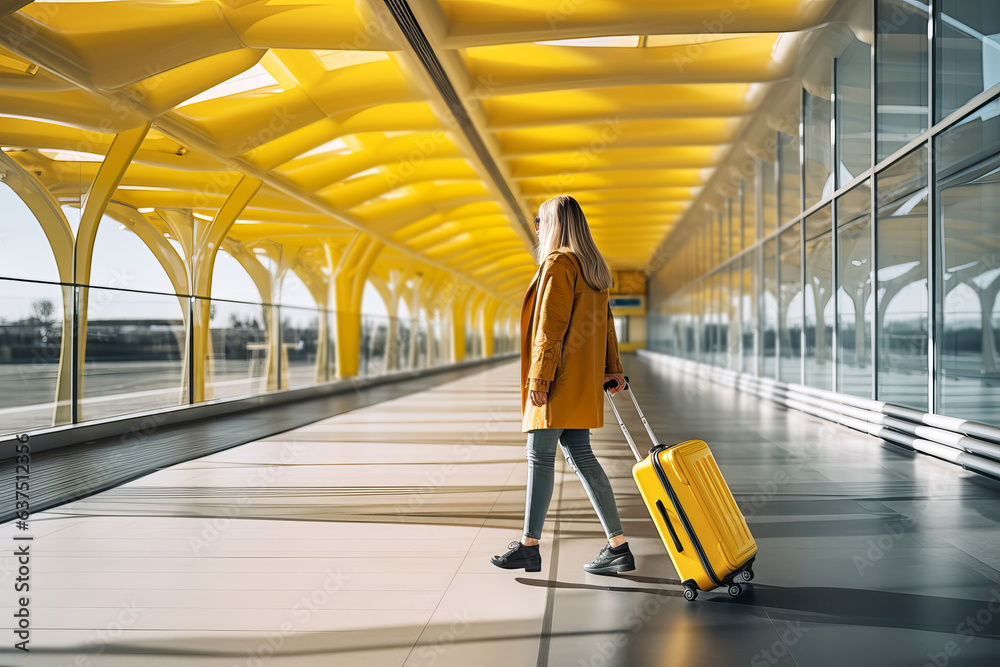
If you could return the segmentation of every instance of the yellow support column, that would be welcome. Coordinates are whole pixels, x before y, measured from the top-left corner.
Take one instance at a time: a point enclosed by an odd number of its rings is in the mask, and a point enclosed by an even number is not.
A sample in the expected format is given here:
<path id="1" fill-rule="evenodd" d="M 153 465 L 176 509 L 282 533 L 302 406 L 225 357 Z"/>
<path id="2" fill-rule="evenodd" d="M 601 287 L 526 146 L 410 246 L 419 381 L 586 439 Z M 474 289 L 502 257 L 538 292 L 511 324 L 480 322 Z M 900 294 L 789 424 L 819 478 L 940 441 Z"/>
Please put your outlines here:
<path id="1" fill-rule="evenodd" d="M 206 400 L 206 360 L 210 355 L 210 297 L 215 257 L 230 228 L 261 186 L 261 181 L 243 175 L 215 217 L 202 228 L 195 231 L 191 264 L 193 276 L 193 292 L 197 298 L 195 302 L 193 326 L 193 349 L 192 396 L 194 403 Z M 277 336 L 277 331 L 272 324 L 267 333 L 269 340 Z"/>
<path id="2" fill-rule="evenodd" d="M 113 195 L 150 127 L 148 120 L 140 126 L 119 132 L 112 143 L 105 158 L 98 169 L 95 179 L 84 196 L 80 221 L 74 247 L 73 262 L 74 283 L 89 285 L 94 244 L 99 224 Z M 84 363 L 86 348 L 88 303 L 89 297 L 88 288 L 80 289 L 78 322 L 77 361 L 77 397 L 82 400 L 84 393 Z"/>
<path id="3" fill-rule="evenodd" d="M 491 357 L 494 353 L 494 334 L 495 316 L 498 308 L 501 302 L 491 296 L 485 303 L 483 308 L 482 323 L 483 357 Z"/>
<path id="4" fill-rule="evenodd" d="M 337 376 L 341 378 L 356 376 L 358 372 L 360 351 L 361 316 L 360 307 L 364 286 L 368 275 L 384 244 L 359 232 L 354 238 L 341 259 L 333 278 L 334 294 Z"/>
<path id="5" fill-rule="evenodd" d="M 477 290 L 472 297 L 470 301 L 468 313 L 468 325 L 473 333 L 474 337 L 471 351 L 474 358 L 478 358 L 483 356 L 481 329 L 481 320 L 483 303 L 487 296 L 485 292 Z"/>
<path id="6" fill-rule="evenodd" d="M 15 161 L 0 150 L 0 167 L 4 174 L 4 181 L 24 202 L 42 227 L 54 256 L 60 281 L 66 283 L 73 283 L 73 254 L 74 240 L 72 230 L 58 202 L 34 175 L 26 171 Z M 74 300 L 72 288 L 62 287 L 62 325 L 54 408 L 52 422 L 54 426 L 71 422 L 71 404 L 73 309 Z"/>
<path id="7" fill-rule="evenodd" d="M 458 362 L 464 360 L 466 355 L 466 350 L 467 336 L 466 327 L 468 308 L 471 292 L 466 291 L 454 298 L 449 309 L 451 321 L 452 341 L 452 362 Z"/>

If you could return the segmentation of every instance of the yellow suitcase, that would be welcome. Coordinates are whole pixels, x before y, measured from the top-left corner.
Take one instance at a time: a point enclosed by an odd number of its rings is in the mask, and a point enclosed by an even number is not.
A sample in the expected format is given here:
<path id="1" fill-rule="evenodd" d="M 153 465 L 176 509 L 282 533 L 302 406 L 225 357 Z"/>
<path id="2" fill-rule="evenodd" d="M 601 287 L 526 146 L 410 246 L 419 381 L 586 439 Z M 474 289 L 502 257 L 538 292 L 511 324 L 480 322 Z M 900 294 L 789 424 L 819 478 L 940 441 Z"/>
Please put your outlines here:
<path id="1" fill-rule="evenodd" d="M 725 586 L 730 596 L 738 597 L 744 593 L 744 583 L 753 579 L 753 565 L 757 552 L 757 545 L 741 512 L 709 448 L 702 440 L 692 440 L 669 446 L 658 443 L 633 394 L 626 379 L 625 387 L 654 445 L 646 457 L 641 456 L 608 391 L 614 383 L 606 383 L 605 390 L 614 413 L 637 462 L 633 468 L 633 476 L 684 587 L 684 597 L 691 602 L 699 592 Z"/>

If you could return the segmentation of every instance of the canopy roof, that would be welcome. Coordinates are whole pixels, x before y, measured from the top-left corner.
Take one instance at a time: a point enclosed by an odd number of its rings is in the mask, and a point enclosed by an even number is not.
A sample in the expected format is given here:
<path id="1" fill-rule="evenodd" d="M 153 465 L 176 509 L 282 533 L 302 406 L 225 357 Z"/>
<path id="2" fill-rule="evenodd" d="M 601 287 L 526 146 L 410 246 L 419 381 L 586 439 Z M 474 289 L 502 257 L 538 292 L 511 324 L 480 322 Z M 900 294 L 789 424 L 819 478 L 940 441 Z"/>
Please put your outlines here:
<path id="1" fill-rule="evenodd" d="M 215 217 L 243 175 L 262 181 L 227 236 L 245 244 L 264 239 L 306 248 L 317 263 L 360 232 L 385 244 L 378 265 L 418 263 L 461 278 L 508 304 L 516 300 L 535 269 L 529 250 L 536 241 L 530 221 L 542 200 L 559 193 L 573 194 L 584 205 L 595 239 L 614 269 L 641 269 L 697 196 L 773 83 L 789 76 L 792 65 L 787 34 L 820 24 L 834 0 L 411 0 L 212 0 L 19 3 L 0 4 L 4 48 L 0 48 L 0 146 L 62 202 L 81 202 L 117 136 L 151 121 L 111 198 L 165 229 L 169 211 L 186 210 L 204 217 Z"/>

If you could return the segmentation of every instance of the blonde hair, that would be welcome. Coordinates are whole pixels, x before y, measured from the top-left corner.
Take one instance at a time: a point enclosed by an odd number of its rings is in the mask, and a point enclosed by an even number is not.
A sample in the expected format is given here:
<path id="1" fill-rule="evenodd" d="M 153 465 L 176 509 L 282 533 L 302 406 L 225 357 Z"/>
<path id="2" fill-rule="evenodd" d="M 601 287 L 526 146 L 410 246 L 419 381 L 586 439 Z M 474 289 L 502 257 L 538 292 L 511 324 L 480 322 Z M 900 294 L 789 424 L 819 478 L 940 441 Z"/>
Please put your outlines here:
<path id="1" fill-rule="evenodd" d="M 540 262 L 550 253 L 557 250 L 572 252 L 579 261 L 584 280 L 592 288 L 599 291 L 610 288 L 613 284 L 613 277 L 610 269 L 594 242 L 585 216 L 579 204 L 572 196 L 560 195 L 543 202 L 539 209 L 539 243 L 538 261 Z"/>

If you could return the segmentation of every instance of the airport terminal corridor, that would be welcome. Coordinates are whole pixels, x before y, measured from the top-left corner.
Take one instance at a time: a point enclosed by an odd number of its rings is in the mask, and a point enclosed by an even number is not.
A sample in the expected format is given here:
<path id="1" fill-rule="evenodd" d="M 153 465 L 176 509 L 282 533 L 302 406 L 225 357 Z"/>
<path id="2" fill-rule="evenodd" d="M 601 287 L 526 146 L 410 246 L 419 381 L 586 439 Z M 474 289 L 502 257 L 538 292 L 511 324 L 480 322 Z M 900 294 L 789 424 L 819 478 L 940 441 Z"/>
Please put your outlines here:
<path id="1" fill-rule="evenodd" d="M 689 603 L 631 479 L 631 455 L 608 409 L 603 429 L 592 431 L 594 449 L 613 481 L 637 570 L 617 577 L 600 577 L 581 570 L 603 545 L 603 532 L 578 480 L 561 457 L 542 544 L 543 569 L 536 574 L 496 569 L 488 560 L 521 534 L 527 466 L 518 406 L 517 362 L 473 370 L 430 389 L 349 411 L 287 432 L 153 472 L 128 484 L 34 515 L 33 576 L 39 584 L 33 603 L 33 650 L 28 656 L 0 646 L 0 665 L 215 665 L 518 666 L 786 665 L 880 667 L 935 665 L 994 666 L 1000 651 L 1000 483 L 720 385 L 665 371 L 652 360 L 625 355 L 626 371 L 654 430 L 665 443 L 700 437 L 710 444 L 760 546 L 752 592 L 734 601 L 720 589 Z M 615 398 L 641 447 L 644 432 L 624 392 Z M 7 582 L 15 575 L 10 555 L 0 561 Z M 2 527 L 5 539 L 16 532 L 10 522 Z"/>
<path id="2" fill-rule="evenodd" d="M 0 0 L 0 540 L 0 667 L 999 667 L 1000 653 L 1000 20 L 997 0 Z M 629 547 L 621 546 L 605 480 L 589 456 L 560 457 L 539 553 L 522 532 L 526 492 L 548 486 L 548 461 L 530 469 L 526 458 L 554 441 L 540 432 L 527 452 L 524 429 L 591 429 L 593 449 L 609 476 Z M 634 458 L 599 388 L 626 375 L 662 444 L 633 474 Z M 650 443 L 626 393 L 615 399 L 643 453 Z"/>

